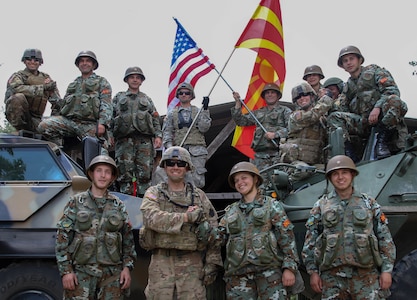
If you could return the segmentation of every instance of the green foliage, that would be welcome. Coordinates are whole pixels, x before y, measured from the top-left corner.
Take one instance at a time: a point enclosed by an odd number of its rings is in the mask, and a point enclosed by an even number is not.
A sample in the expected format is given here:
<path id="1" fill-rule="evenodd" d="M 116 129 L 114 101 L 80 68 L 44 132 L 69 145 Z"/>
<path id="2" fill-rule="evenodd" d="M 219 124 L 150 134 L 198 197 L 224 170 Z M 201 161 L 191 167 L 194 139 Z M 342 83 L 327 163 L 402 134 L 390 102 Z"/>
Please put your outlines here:
<path id="1" fill-rule="evenodd" d="M 10 133 L 16 130 L 15 129 L 5 118 L 4 115 L 4 107 L 1 107 L 0 111 L 0 115 L 1 113 L 2 117 L 0 117 L 0 133 Z"/>

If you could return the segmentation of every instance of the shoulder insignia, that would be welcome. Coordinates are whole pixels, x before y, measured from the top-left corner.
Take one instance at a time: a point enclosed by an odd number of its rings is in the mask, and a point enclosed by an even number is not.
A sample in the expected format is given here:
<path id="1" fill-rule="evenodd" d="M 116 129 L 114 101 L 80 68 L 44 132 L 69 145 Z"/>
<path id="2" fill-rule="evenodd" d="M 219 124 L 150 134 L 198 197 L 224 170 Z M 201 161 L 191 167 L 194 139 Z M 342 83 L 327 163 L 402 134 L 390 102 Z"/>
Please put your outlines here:
<path id="1" fill-rule="evenodd" d="M 153 113 L 153 117 L 159 117 L 159 113 L 156 111 L 154 112 Z"/>
<path id="2" fill-rule="evenodd" d="M 381 213 L 380 217 L 380 221 L 383 223 L 386 223 L 387 221 L 387 219 L 384 213 Z"/>
<path id="3" fill-rule="evenodd" d="M 381 79 L 380 82 L 382 84 L 384 84 L 388 79 L 385 77 Z"/>
<path id="4" fill-rule="evenodd" d="M 111 94 L 111 93 L 110 89 L 103 89 L 102 92 L 102 94 Z"/>
<path id="5" fill-rule="evenodd" d="M 291 221 L 287 218 L 282 222 L 284 223 L 282 223 L 284 228 L 287 228 L 291 223 Z"/>
<path id="6" fill-rule="evenodd" d="M 150 192 L 146 192 L 144 196 L 145 197 L 155 201 L 157 200 L 157 195 L 154 194 Z"/>

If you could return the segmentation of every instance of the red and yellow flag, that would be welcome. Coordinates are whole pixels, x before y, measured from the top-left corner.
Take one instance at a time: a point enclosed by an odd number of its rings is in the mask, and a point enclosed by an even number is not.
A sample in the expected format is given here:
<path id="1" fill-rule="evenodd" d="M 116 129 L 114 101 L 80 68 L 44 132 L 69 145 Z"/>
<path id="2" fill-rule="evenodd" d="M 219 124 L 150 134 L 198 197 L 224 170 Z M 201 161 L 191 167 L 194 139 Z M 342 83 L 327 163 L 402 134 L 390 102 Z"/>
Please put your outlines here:
<path id="1" fill-rule="evenodd" d="M 280 86 L 282 91 L 286 73 L 283 36 L 281 12 L 279 0 L 262 0 L 246 27 L 235 46 L 235 48 L 248 48 L 257 52 L 257 56 L 253 70 L 252 75 L 244 102 L 250 110 L 255 110 L 266 105 L 261 96 L 262 90 L 266 83 L 274 82 Z M 254 150 L 250 147 L 253 137 L 255 126 L 247 126 L 243 127 L 237 125 L 231 145 L 250 158 L 254 158 Z M 243 113 L 247 112 L 243 107 Z"/>

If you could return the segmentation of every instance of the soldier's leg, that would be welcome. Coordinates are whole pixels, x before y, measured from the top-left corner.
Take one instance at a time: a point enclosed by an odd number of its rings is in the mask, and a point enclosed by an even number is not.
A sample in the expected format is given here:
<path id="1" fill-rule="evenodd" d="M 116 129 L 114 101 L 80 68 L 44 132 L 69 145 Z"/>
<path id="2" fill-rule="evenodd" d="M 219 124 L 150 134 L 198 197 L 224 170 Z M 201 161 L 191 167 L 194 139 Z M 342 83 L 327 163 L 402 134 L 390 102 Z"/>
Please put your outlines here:
<path id="1" fill-rule="evenodd" d="M 146 299 L 151 300 L 169 300 L 174 299 L 174 292 L 176 283 L 175 280 L 176 276 L 174 272 L 175 267 L 174 264 L 174 256 L 167 256 L 161 253 L 162 254 L 152 254 L 151 259 L 149 266 L 148 283 L 145 290 Z"/>
<path id="2" fill-rule="evenodd" d="M 119 183 L 120 192 L 126 194 L 133 195 L 134 191 L 134 185 L 137 185 L 137 174 L 135 162 L 135 148 L 133 138 L 122 138 L 115 141 L 115 161 L 119 171 L 119 176 L 117 179 L 118 185 Z"/>
<path id="3" fill-rule="evenodd" d="M 113 267 L 103 267 L 103 275 L 98 283 L 97 296 L 96 300 L 113 300 L 117 299 L 123 300 L 125 292 L 129 294 L 129 291 L 122 291 L 120 284 L 120 275 L 121 271 L 119 266 Z"/>
<path id="4" fill-rule="evenodd" d="M 206 300 L 206 290 L 203 284 L 203 264 L 202 260 L 201 253 L 196 251 L 190 254 L 180 255 L 174 256 L 175 263 L 174 264 L 176 279 L 176 284 L 178 299 L 197 300 Z"/>
<path id="5" fill-rule="evenodd" d="M 347 294 L 348 288 L 348 279 L 343 277 L 338 276 L 337 270 L 328 270 L 330 271 L 325 271 L 320 274 L 323 286 L 322 293 L 322 299 L 349 299 Z"/>
<path id="6" fill-rule="evenodd" d="M 29 110 L 29 105 L 25 96 L 21 93 L 17 93 L 9 97 L 5 102 L 5 114 L 6 118 L 13 127 L 17 130 L 23 130 L 21 129 L 27 130 L 34 131 L 31 122 L 31 116 Z"/>
<path id="7" fill-rule="evenodd" d="M 60 146 L 62 145 L 62 138 L 65 137 L 76 136 L 77 132 L 75 131 L 77 126 L 75 122 L 65 117 L 61 116 L 54 116 L 43 119 L 38 126 L 38 132 L 42 134 L 46 139 L 55 143 Z"/>
<path id="8" fill-rule="evenodd" d="M 205 185 L 205 172 L 206 174 L 207 170 L 205 167 L 205 165 L 207 157 L 206 155 L 195 156 L 191 155 L 191 159 L 192 163 L 193 164 L 195 169 L 192 173 L 193 180 L 195 185 L 200 188 L 203 188 Z"/>
<path id="9" fill-rule="evenodd" d="M 255 273 L 255 278 L 258 294 L 258 300 L 264 300 L 275 299 L 284 300 L 289 298 L 286 288 L 282 285 L 282 274 L 281 270 L 269 270 L 256 274 Z"/>
<path id="10" fill-rule="evenodd" d="M 242 299 L 253 300 L 257 300 L 258 296 L 257 289 L 253 274 L 246 274 L 239 276 L 232 276 L 224 278 L 226 285 L 226 298 L 229 300 Z"/>
<path id="11" fill-rule="evenodd" d="M 154 150 L 153 143 L 152 139 L 148 138 L 143 138 L 141 137 L 135 140 L 134 161 L 136 165 L 137 169 L 137 182 L 138 180 L 137 187 L 138 187 L 137 192 L 138 196 L 142 197 L 148 188 L 150 187 L 154 161 Z"/>
<path id="12" fill-rule="evenodd" d="M 64 290 L 64 300 L 70 300 L 77 299 L 84 300 L 95 299 L 96 295 L 96 289 L 99 278 L 88 274 L 79 270 L 75 271 L 78 281 L 78 285 L 76 285 L 74 290 Z"/>
<path id="13" fill-rule="evenodd" d="M 371 270 L 373 271 L 366 270 L 354 271 L 352 275 L 352 279 L 349 280 L 349 288 L 350 296 L 354 299 L 362 300 L 369 299 L 380 299 L 379 294 L 378 296 L 379 290 L 379 275 L 377 270 Z"/>

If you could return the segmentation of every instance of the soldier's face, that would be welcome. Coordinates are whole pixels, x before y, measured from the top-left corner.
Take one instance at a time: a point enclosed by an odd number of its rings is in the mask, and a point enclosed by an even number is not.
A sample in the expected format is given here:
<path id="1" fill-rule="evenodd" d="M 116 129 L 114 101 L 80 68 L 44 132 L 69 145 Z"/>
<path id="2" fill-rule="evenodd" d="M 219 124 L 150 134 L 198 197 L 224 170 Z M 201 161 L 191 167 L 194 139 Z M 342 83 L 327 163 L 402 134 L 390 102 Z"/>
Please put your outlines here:
<path id="1" fill-rule="evenodd" d="M 89 173 L 93 186 L 94 186 L 98 189 L 103 190 L 107 189 L 113 181 L 115 179 L 113 173 L 113 168 L 110 166 L 106 164 L 97 164 L 99 165 L 95 166 L 94 170 Z"/>
<path id="2" fill-rule="evenodd" d="M 182 104 L 190 103 L 192 95 L 191 96 L 191 91 L 187 89 L 180 89 L 177 94 L 178 98 Z"/>
<path id="3" fill-rule="evenodd" d="M 318 74 L 310 74 L 306 76 L 306 81 L 312 86 L 317 86 L 315 85 L 319 84 L 320 79 L 320 75 Z"/>
<path id="4" fill-rule="evenodd" d="M 342 66 L 345 71 L 351 74 L 353 74 L 357 72 L 360 68 L 361 63 L 361 59 L 355 54 L 347 54 L 343 56 L 341 60 L 342 62 Z"/>
<path id="5" fill-rule="evenodd" d="M 133 75 L 129 75 L 127 79 L 127 82 L 130 89 L 138 89 L 141 85 L 143 81 L 142 77 L 138 74 L 131 74 Z"/>
<path id="6" fill-rule="evenodd" d="M 172 159 L 171 158 L 170 163 L 171 164 L 165 163 L 165 170 L 169 181 L 176 183 L 178 183 L 184 181 L 185 176 L 188 169 L 187 165 L 179 167 L 177 163 L 175 163 L 179 160 Z"/>
<path id="7" fill-rule="evenodd" d="M 334 100 L 337 99 L 337 98 L 340 93 L 338 88 L 337 85 L 331 85 L 327 87 L 331 92 L 332 93 L 332 97 Z"/>
<path id="8" fill-rule="evenodd" d="M 352 184 L 354 176 L 351 170 L 349 169 L 338 169 L 331 172 L 330 176 L 330 180 L 334 187 L 337 192 L 343 192 L 347 190 L 352 188 Z"/>
<path id="9" fill-rule="evenodd" d="M 264 94 L 264 98 L 266 102 L 268 105 L 272 105 L 276 103 L 279 99 L 278 94 L 275 90 L 266 90 Z"/>
<path id="10" fill-rule="evenodd" d="M 24 61 L 24 63 L 26 67 L 30 72 L 34 72 L 37 71 L 40 65 L 40 64 L 39 60 L 35 58 L 31 58 L 31 59 L 26 58 Z"/>
<path id="11" fill-rule="evenodd" d="M 247 195 L 257 188 L 256 185 L 258 178 L 252 175 L 251 173 L 247 172 L 237 172 L 233 177 L 234 184 L 235 188 L 238 192 L 244 196 Z"/>
<path id="12" fill-rule="evenodd" d="M 94 67 L 95 67 L 95 63 L 92 58 L 86 57 L 81 57 L 79 60 L 78 67 L 82 74 L 85 75 L 93 73 Z"/>

